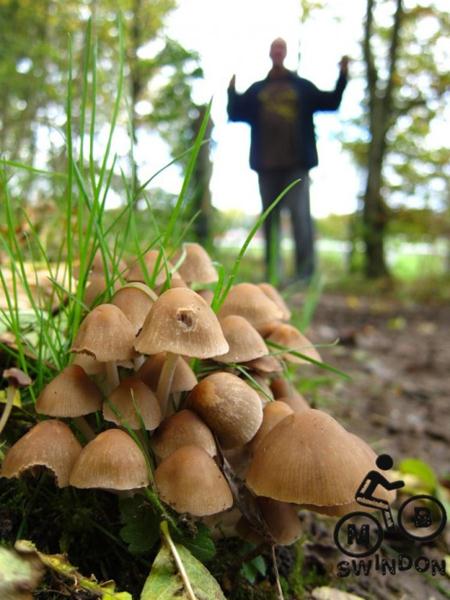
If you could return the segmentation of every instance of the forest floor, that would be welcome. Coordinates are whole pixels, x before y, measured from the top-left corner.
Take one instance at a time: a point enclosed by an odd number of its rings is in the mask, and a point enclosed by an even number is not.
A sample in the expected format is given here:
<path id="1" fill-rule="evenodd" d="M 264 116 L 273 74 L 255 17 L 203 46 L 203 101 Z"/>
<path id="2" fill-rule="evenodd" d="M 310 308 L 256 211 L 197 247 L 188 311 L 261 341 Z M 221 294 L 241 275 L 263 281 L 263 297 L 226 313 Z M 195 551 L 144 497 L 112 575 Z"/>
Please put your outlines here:
<path id="1" fill-rule="evenodd" d="M 391 454 L 396 464 L 406 458 L 420 459 L 432 467 L 444 485 L 449 486 L 450 470 L 449 452 L 450 442 L 450 306 L 405 304 L 377 297 L 361 297 L 325 294 L 321 297 L 308 336 L 317 344 L 327 344 L 339 338 L 339 345 L 320 349 L 323 359 L 351 376 L 350 382 L 334 376 L 323 378 L 324 370 L 317 380 L 318 385 L 304 391 L 305 396 L 317 406 L 333 414 L 344 426 L 370 443 L 376 452 Z M 392 598 L 437 599 L 450 597 L 450 581 L 448 577 L 423 574 L 411 569 L 394 575 L 377 573 L 345 579 L 335 579 L 337 586 L 365 598 Z M 324 527 L 314 519 L 320 540 L 311 544 L 312 561 L 336 576 L 336 562 L 346 557 L 335 557 L 330 527 Z M 443 559 L 449 553 L 450 534 L 448 530 L 434 543 L 425 544 L 419 549 L 411 542 L 398 546 L 395 551 Z M 301 296 L 295 300 L 301 305 Z"/>

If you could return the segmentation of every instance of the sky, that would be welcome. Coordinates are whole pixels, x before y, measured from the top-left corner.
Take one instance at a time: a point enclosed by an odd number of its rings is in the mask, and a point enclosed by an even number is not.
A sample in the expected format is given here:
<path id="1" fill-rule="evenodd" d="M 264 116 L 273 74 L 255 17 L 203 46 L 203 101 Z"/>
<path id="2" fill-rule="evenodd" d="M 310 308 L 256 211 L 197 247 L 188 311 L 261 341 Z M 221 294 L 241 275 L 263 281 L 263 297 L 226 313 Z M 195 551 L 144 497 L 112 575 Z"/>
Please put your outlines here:
<path id="1" fill-rule="evenodd" d="M 268 55 L 270 43 L 275 37 L 283 37 L 289 46 L 286 66 L 312 81 L 321 89 L 333 89 L 338 73 L 338 63 L 342 55 L 358 56 L 363 18 L 364 3 L 339 0 L 305 24 L 301 24 L 300 3 L 296 0 L 237 0 L 179 0 L 179 7 L 168 19 L 166 33 L 176 39 L 189 50 L 196 50 L 200 55 L 205 78 L 194 86 L 194 102 L 207 102 L 213 97 L 212 118 L 214 123 L 212 156 L 213 168 L 211 187 L 213 204 L 222 210 L 235 209 L 256 215 L 260 210 L 257 176 L 248 166 L 250 130 L 246 124 L 228 122 L 226 111 L 226 91 L 232 74 L 236 74 L 238 91 L 242 92 L 255 81 L 265 77 L 271 65 Z M 338 113 L 320 113 L 315 117 L 320 165 L 311 171 L 312 186 L 311 190 L 312 212 L 316 218 L 332 213 L 349 213 L 355 209 L 361 181 L 350 160 L 341 150 L 337 137 L 348 119 L 357 111 L 362 92 L 360 83 L 350 80 Z M 179 173 L 174 166 L 159 177 L 157 184 L 177 194 L 180 184 Z M 154 146 L 152 157 L 147 154 L 141 169 L 150 174 L 160 167 L 163 148 Z M 354 63 L 350 69 L 356 72 L 360 67 Z"/>

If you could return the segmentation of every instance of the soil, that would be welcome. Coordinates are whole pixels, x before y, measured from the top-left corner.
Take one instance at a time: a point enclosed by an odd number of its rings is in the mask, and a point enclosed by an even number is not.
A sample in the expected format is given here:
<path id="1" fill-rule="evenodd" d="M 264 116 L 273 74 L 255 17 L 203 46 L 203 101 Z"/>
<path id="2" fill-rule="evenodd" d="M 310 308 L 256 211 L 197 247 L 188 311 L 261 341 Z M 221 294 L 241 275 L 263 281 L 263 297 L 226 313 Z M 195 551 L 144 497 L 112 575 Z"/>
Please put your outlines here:
<path id="1" fill-rule="evenodd" d="M 375 451 L 391 454 L 396 464 L 406 458 L 417 458 L 429 464 L 447 487 L 450 476 L 449 448 L 450 436 L 450 379 L 449 375 L 450 355 L 450 306 L 403 305 L 390 300 L 332 295 L 324 295 L 320 301 L 308 336 L 316 343 L 326 344 L 339 339 L 336 346 L 320 348 L 323 360 L 352 376 L 349 382 L 331 374 L 328 385 L 320 386 L 310 394 L 309 400 L 335 416 L 344 426 L 370 443 Z M 387 576 L 376 574 L 359 578 L 335 580 L 340 587 L 366 598 L 392 598 L 437 599 L 450 597 L 450 580 L 446 577 L 428 577 L 411 570 Z M 328 575 L 336 564 L 336 555 L 326 557 L 332 542 L 329 527 L 322 531 L 323 541 L 312 545 L 312 553 L 318 561 L 327 565 Z M 449 554 L 450 535 L 448 524 L 447 529 L 435 544 L 422 545 L 419 553 L 442 559 Z M 406 552 L 417 551 L 410 544 L 406 548 Z M 321 546 L 328 550 L 321 554 Z"/>

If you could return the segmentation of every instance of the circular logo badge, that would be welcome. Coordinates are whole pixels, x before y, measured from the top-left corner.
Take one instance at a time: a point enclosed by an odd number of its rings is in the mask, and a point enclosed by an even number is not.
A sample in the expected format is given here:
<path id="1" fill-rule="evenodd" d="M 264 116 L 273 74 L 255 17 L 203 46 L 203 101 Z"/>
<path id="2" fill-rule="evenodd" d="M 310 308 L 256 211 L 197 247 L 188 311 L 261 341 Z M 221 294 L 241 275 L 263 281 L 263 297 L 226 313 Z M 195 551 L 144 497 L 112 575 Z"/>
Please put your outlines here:
<path id="1" fill-rule="evenodd" d="M 440 535 L 446 524 L 446 514 L 445 509 L 441 502 L 435 498 L 428 495 L 418 495 L 410 498 L 403 503 L 398 512 L 398 525 L 403 534 L 413 540 L 425 542 L 433 539 Z"/>
<path id="2" fill-rule="evenodd" d="M 361 511 L 350 513 L 341 518 L 336 525 L 334 532 L 334 539 L 339 550 L 348 556 L 352 557 L 361 558 L 366 557 L 376 552 L 382 543 L 383 537 L 383 531 L 381 525 L 375 517 L 370 514 Z"/>

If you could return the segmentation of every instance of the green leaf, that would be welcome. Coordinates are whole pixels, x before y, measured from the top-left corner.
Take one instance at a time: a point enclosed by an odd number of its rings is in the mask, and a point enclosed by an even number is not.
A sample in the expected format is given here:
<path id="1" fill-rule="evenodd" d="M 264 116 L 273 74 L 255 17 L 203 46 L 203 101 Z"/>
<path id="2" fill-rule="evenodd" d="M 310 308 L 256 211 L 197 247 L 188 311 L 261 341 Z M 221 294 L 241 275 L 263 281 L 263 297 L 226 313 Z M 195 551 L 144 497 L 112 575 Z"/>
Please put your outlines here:
<path id="1" fill-rule="evenodd" d="M 423 486 L 430 492 L 432 492 L 436 489 L 438 482 L 436 475 L 431 467 L 426 463 L 418 459 L 408 458 L 400 462 L 399 469 L 401 473 L 413 475 L 418 478 Z"/>
<path id="2" fill-rule="evenodd" d="M 253 584 L 255 581 L 258 574 L 265 576 L 267 571 L 267 566 L 265 561 L 262 556 L 258 556 L 253 559 L 243 564 L 240 571 L 242 576 L 250 583 Z"/>
<path id="3" fill-rule="evenodd" d="M 189 537 L 185 535 L 181 536 L 175 532 L 171 532 L 173 539 L 187 548 L 194 556 L 194 557 L 203 562 L 207 561 L 214 557 L 216 550 L 214 542 L 211 537 L 209 528 L 203 523 L 196 524 L 197 530 L 195 537 Z"/>
<path id="4" fill-rule="evenodd" d="M 145 583 L 140 600 L 189 600 L 180 575 L 168 546 L 164 543 L 153 564 L 150 574 Z M 203 565 L 182 545 L 176 544 L 176 548 L 183 563 L 197 600 L 226 600 L 217 582 Z"/>
<path id="5" fill-rule="evenodd" d="M 140 495 L 135 497 L 122 499 L 120 501 L 121 520 L 124 525 L 120 531 L 120 535 L 123 541 L 127 543 L 130 553 L 135 554 L 142 554 L 149 551 L 156 543 L 159 539 L 159 517 L 155 512 L 150 504 L 146 502 Z"/>

